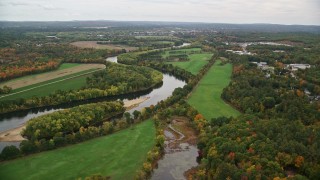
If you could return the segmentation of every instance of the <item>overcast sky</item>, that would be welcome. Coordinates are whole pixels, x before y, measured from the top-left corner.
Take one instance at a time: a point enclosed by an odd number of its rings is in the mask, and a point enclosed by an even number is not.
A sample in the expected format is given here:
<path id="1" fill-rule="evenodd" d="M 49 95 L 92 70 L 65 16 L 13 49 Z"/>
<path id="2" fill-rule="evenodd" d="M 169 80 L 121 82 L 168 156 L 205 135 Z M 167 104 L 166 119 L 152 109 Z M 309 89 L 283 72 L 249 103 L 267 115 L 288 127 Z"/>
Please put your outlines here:
<path id="1" fill-rule="evenodd" d="M 79 20 L 123 20 L 170 21 L 193 22 L 237 23 L 263 23 L 286 24 L 291 24 L 320 25 L 320 0 L 0 0 L 0 20 L 5 20 L 22 21 L 26 20 L 31 21 L 56 21 Z"/>

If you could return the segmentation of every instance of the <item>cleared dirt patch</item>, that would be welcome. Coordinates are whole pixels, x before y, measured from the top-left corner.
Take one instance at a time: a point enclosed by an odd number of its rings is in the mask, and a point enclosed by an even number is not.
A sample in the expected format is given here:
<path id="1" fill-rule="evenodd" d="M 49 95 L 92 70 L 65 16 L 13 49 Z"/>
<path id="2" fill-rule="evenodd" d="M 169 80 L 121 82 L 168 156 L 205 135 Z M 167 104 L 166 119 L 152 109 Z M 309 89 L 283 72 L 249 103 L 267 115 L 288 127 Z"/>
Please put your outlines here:
<path id="1" fill-rule="evenodd" d="M 23 124 L 22 126 L 12 129 L 5 131 L 1 133 L 0 134 L 0 142 L 4 141 L 7 142 L 19 142 L 25 140 L 21 135 L 21 132 L 25 127 L 27 125 Z"/>
<path id="2" fill-rule="evenodd" d="M 98 41 L 77 41 L 70 44 L 81 48 L 88 48 L 103 49 L 120 50 L 125 49 L 126 51 L 130 51 L 135 50 L 138 48 L 124 45 L 106 44 L 97 44 Z"/>
<path id="3" fill-rule="evenodd" d="M 84 64 L 66 69 L 58 70 L 46 73 L 42 73 L 38 75 L 31 76 L 30 78 L 25 78 L 18 80 L 14 80 L 4 83 L 1 84 L 1 86 L 5 86 L 5 85 L 10 87 L 13 89 L 15 89 L 43 82 L 57 78 L 58 78 L 76 73 L 92 69 L 104 69 L 105 67 L 105 65 L 101 64 Z"/>

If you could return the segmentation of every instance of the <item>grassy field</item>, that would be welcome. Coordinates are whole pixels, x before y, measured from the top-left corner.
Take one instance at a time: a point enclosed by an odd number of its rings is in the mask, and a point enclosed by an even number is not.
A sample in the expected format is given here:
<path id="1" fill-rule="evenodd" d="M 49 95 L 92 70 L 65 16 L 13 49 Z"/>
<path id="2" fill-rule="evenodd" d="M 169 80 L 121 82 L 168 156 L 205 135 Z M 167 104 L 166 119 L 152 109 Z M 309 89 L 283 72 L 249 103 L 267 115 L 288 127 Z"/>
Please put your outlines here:
<path id="1" fill-rule="evenodd" d="M 86 77 L 88 77 L 89 76 L 91 72 L 96 71 L 96 69 L 90 69 L 92 70 L 88 70 L 76 73 L 47 81 L 31 85 L 16 89 L 12 90 L 11 94 L 12 95 L 8 94 L 9 96 L 4 95 L 5 97 L 0 96 L 0 101 L 9 100 L 11 100 L 23 98 L 30 98 L 34 96 L 38 97 L 45 96 L 46 96 L 58 90 L 63 90 L 65 91 L 70 90 L 79 89 L 85 86 L 86 84 Z M 23 91 L 25 92 L 20 92 Z"/>
<path id="2" fill-rule="evenodd" d="M 221 96 L 223 89 L 229 84 L 232 71 L 232 65 L 228 64 L 221 66 L 219 61 L 217 61 L 199 83 L 195 90 L 193 92 L 191 96 L 188 100 L 189 104 L 197 109 L 200 113 L 204 115 L 205 118 L 209 120 L 216 117 L 225 116 L 229 117 L 232 116 L 238 116 L 240 113 L 222 100 L 220 96 Z"/>
<path id="3" fill-rule="evenodd" d="M 188 55 L 192 53 L 192 52 L 196 52 L 200 53 L 201 52 L 201 48 L 190 48 L 188 49 L 179 49 L 175 50 L 165 51 L 162 55 L 163 58 L 166 58 L 170 56 L 169 52 L 176 52 L 176 54 L 186 54 Z"/>
<path id="4" fill-rule="evenodd" d="M 190 59 L 189 61 L 177 62 L 169 62 L 169 63 L 179 67 L 188 71 L 195 75 L 199 72 L 204 65 L 208 63 L 212 56 L 212 54 L 207 54 L 207 53 L 205 54 L 196 54 L 188 55 Z"/>
<path id="5" fill-rule="evenodd" d="M 151 149 L 155 142 L 155 128 L 152 120 L 148 120 L 131 128 L 106 136 L 56 150 L 45 152 L 27 157 L 3 163 L 0 164 L 0 169 L 1 179 L 8 179 L 12 180 L 19 179 L 29 180 L 40 179 L 44 179 L 48 180 L 53 179 L 68 179 L 72 180 L 81 177 L 85 177 L 90 175 L 99 173 L 105 176 L 110 176 L 114 179 L 133 179 L 135 172 L 139 169 L 146 158 L 147 152 Z"/>

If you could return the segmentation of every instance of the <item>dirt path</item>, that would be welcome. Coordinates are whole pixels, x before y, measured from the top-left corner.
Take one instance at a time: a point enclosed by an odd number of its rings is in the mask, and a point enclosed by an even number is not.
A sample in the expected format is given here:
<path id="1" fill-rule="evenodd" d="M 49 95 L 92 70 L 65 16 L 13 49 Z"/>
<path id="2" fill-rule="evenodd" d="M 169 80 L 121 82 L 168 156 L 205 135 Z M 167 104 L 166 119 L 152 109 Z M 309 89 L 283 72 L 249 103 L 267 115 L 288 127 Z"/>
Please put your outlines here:
<path id="1" fill-rule="evenodd" d="M 0 142 L 19 142 L 23 140 L 25 140 L 20 134 L 22 130 L 26 127 L 26 125 L 25 123 L 20 126 L 16 128 L 7 130 L 3 132 L 0 132 Z M 149 99 L 149 97 L 145 97 L 141 98 L 127 101 L 124 102 L 124 107 L 128 110 L 129 110 L 137 106 L 141 103 Z"/>
<path id="2" fill-rule="evenodd" d="M 76 73 L 92 69 L 104 69 L 105 67 L 105 65 L 101 64 L 81 64 L 83 65 L 76 66 L 74 67 L 61 70 L 52 71 L 52 72 L 43 73 L 33 76 L 29 78 L 25 78 L 17 80 L 12 80 L 6 83 L 1 83 L 1 86 L 5 86 L 4 85 L 11 87 L 13 89 L 15 89 L 43 82 L 57 78 L 58 78 Z"/>
<path id="3" fill-rule="evenodd" d="M 191 126 L 188 119 L 187 119 L 183 117 L 174 117 L 172 123 L 169 125 L 167 130 L 171 131 L 176 137 L 176 139 L 175 140 L 170 142 L 169 145 L 170 148 L 173 148 L 177 146 L 182 143 L 187 143 L 191 145 L 196 145 L 197 139 L 197 135 L 195 131 Z"/>

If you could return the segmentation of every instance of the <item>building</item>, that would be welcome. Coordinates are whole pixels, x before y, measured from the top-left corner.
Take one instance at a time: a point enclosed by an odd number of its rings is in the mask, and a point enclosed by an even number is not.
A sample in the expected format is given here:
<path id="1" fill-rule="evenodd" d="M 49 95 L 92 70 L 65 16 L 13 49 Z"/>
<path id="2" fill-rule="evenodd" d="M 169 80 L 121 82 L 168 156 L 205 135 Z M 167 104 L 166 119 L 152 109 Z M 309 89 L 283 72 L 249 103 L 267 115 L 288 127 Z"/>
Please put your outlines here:
<path id="1" fill-rule="evenodd" d="M 295 71 L 299 69 L 300 69 L 304 70 L 311 67 L 309 64 L 288 64 L 290 65 L 286 65 L 288 69 L 292 69 L 290 70 Z"/>

